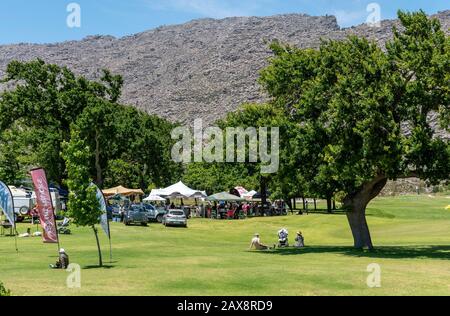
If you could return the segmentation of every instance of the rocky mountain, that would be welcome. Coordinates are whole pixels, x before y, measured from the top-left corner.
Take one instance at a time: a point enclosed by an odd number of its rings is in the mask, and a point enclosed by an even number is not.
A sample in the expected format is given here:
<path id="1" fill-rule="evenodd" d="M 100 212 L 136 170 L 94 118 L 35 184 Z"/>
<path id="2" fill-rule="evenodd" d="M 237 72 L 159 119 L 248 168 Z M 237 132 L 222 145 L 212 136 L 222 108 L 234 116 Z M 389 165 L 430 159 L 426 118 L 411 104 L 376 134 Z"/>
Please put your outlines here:
<path id="1" fill-rule="evenodd" d="M 109 36 L 92 36 L 80 41 L 74 41 L 52 44 L 21 44 L 0 46 L 0 75 L 3 75 L 6 65 L 13 60 L 28 60 L 40 58 L 47 62 L 67 66 L 77 73 L 93 79 L 98 77 L 100 68 L 108 68 L 113 72 L 123 75 L 125 81 L 122 102 L 175 121 L 188 122 L 200 117 L 211 123 L 245 102 L 263 101 L 265 97 L 256 81 L 260 70 L 267 64 L 267 59 L 272 55 L 267 44 L 275 39 L 302 47 L 318 47 L 321 38 L 343 39 L 350 34 L 355 34 L 376 40 L 381 44 L 392 36 L 391 28 L 398 21 L 384 21 L 379 28 L 364 25 L 345 29 L 339 27 L 334 16 L 317 17 L 300 14 L 290 14 L 267 17 L 246 17 L 228 18 L 220 20 L 208 19 L 195 20 L 181 25 L 164 26 L 145 32 L 121 38 L 116 38 Z M 450 29 L 450 10 L 436 14 L 441 21 L 445 30 Z"/>

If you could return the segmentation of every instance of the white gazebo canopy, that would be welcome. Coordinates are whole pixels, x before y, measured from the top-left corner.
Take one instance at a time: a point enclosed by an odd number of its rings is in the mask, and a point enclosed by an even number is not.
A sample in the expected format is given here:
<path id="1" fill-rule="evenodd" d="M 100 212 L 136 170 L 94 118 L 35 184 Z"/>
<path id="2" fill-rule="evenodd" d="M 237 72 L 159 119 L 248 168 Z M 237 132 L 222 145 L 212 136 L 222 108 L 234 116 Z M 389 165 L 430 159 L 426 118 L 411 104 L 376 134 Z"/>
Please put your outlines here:
<path id="1" fill-rule="evenodd" d="M 147 202 L 159 202 L 166 201 L 166 199 L 161 197 L 157 195 L 151 195 L 149 196 L 142 201 Z"/>
<path id="2" fill-rule="evenodd" d="M 173 198 L 171 199 L 180 198 L 193 198 L 191 199 L 200 198 L 206 198 L 207 196 L 206 191 L 195 190 L 188 187 L 182 182 L 179 182 L 175 184 L 164 189 L 155 189 L 151 192 L 150 196 L 158 196 L 166 198 Z"/>
<path id="3" fill-rule="evenodd" d="M 242 195 L 242 197 L 248 200 L 252 199 L 254 195 L 258 194 L 256 193 L 258 192 L 253 190 L 249 192 L 246 192 L 248 193 Z"/>
<path id="4" fill-rule="evenodd" d="M 19 188 L 17 188 L 14 186 L 9 186 L 9 188 L 13 197 L 18 198 L 24 198 L 28 197 L 28 193 L 24 190 Z"/>

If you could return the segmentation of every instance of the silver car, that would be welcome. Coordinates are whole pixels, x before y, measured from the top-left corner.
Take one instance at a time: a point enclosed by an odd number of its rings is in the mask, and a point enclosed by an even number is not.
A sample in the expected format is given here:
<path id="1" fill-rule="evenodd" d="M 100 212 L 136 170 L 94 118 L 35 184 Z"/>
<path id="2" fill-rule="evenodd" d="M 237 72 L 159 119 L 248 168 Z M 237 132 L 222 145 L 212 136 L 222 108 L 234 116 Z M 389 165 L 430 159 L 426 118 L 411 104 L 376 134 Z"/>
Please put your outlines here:
<path id="1" fill-rule="evenodd" d="M 185 214 L 182 210 L 169 210 L 167 214 L 163 216 L 162 224 L 166 226 L 178 226 L 187 228 L 187 218 Z"/>

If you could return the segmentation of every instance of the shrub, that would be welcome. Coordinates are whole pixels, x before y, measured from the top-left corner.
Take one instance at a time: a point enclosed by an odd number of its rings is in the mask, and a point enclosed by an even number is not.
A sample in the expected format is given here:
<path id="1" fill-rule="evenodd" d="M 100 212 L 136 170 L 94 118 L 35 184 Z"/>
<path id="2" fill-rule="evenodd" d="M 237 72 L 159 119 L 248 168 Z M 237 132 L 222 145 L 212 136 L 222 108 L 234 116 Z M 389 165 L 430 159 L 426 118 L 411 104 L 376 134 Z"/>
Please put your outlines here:
<path id="1" fill-rule="evenodd" d="M 11 291 L 5 288 L 2 282 L 0 282 L 0 296 L 11 296 Z"/>

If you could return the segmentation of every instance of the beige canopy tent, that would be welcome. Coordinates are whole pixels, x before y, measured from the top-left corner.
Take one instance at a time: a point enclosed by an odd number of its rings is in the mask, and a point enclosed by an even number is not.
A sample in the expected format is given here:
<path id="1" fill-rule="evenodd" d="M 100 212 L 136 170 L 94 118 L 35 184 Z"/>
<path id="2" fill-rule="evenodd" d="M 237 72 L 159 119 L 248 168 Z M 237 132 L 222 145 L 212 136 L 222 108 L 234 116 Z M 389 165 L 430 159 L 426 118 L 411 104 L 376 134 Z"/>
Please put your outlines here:
<path id="1" fill-rule="evenodd" d="M 105 196 L 113 196 L 118 194 L 121 195 L 125 196 L 136 195 L 144 195 L 144 192 L 140 189 L 129 189 L 122 186 L 118 186 L 118 187 L 107 189 L 106 189 L 102 191 Z"/>

